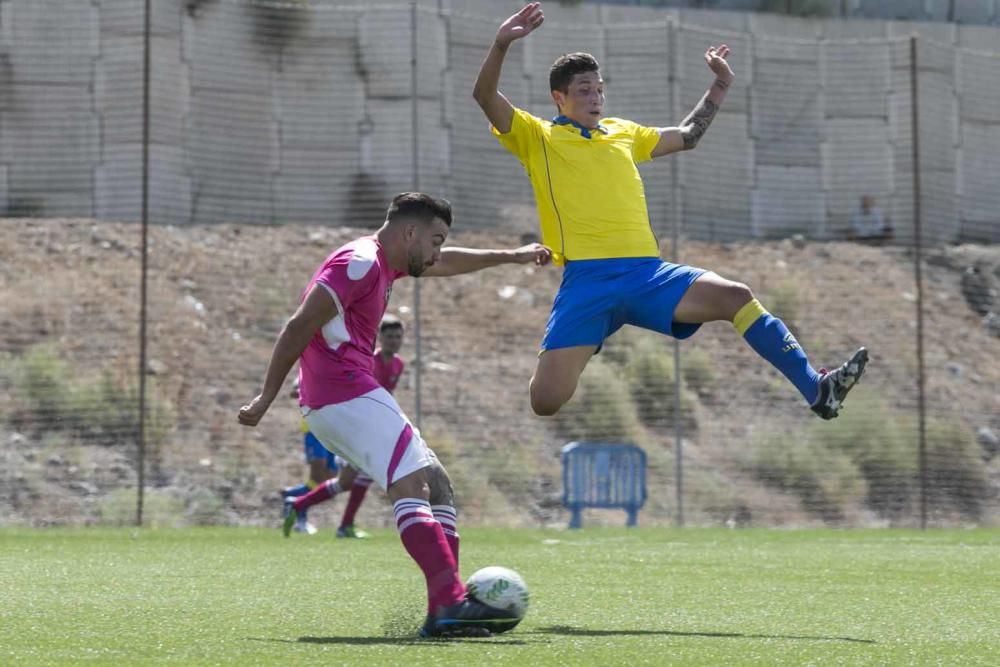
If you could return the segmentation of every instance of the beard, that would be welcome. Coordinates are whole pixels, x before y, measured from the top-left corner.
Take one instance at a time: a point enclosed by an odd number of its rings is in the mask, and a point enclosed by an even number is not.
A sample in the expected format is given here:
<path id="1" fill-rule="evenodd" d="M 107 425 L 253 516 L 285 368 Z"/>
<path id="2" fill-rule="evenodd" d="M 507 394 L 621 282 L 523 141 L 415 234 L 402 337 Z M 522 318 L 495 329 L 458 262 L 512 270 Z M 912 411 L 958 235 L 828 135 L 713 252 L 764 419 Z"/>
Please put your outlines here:
<path id="1" fill-rule="evenodd" d="M 422 275 L 426 268 L 425 264 L 419 256 L 413 254 L 409 254 L 407 271 L 409 276 L 414 277 L 418 277 Z"/>

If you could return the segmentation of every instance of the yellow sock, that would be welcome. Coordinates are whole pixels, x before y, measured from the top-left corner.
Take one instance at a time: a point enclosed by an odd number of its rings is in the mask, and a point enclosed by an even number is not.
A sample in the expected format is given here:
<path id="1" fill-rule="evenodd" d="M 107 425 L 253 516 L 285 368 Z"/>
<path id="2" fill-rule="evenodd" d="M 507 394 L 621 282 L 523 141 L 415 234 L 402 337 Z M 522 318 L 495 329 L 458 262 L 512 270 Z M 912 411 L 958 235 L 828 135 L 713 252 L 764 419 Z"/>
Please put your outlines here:
<path id="1" fill-rule="evenodd" d="M 769 313 L 755 297 L 740 309 L 733 318 L 733 325 L 742 337 L 749 327 L 761 317 Z"/>

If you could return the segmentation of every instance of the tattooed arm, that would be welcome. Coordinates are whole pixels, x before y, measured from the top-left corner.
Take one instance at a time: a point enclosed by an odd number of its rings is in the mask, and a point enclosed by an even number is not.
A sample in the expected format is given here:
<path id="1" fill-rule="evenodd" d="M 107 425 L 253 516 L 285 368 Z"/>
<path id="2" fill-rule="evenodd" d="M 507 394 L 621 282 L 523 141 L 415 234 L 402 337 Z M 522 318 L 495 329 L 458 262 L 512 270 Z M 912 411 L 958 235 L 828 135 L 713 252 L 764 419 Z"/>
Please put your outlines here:
<path id="1" fill-rule="evenodd" d="M 713 46 L 706 51 L 705 60 L 716 76 L 715 81 L 696 106 L 678 127 L 660 128 L 660 139 L 651 154 L 653 158 L 684 150 L 691 150 L 696 146 L 713 120 L 733 79 L 733 73 L 725 59 L 730 53 L 729 46 L 723 45 L 717 48 Z"/>

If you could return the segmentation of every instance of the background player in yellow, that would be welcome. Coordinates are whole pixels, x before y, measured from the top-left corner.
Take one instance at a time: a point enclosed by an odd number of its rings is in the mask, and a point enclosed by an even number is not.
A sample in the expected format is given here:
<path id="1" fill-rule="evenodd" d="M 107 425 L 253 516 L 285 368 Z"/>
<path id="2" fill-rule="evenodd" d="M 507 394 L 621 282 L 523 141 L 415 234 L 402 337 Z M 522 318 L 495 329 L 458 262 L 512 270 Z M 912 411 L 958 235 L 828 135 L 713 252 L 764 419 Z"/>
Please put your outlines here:
<path id="1" fill-rule="evenodd" d="M 705 50 L 704 60 L 715 79 L 694 109 L 677 126 L 647 127 L 621 118 L 603 118 L 604 84 L 597 61 L 587 52 L 560 56 L 550 68 L 550 92 L 558 114 L 546 121 L 514 106 L 498 89 L 502 65 L 511 44 L 538 29 L 545 19 L 539 2 L 530 3 L 502 23 L 481 67 L 473 95 L 491 123 L 499 142 L 520 160 L 532 182 L 544 243 L 552 249 L 555 262 L 564 265 L 563 280 L 552 308 L 530 390 L 532 409 L 539 415 L 554 415 L 573 395 L 583 369 L 608 336 L 627 323 L 682 339 L 691 336 L 703 322 L 729 320 L 754 350 L 772 364 L 794 384 L 813 411 L 825 419 L 835 418 L 845 397 L 863 373 L 869 355 L 863 347 L 835 371 L 816 370 L 783 322 L 766 311 L 748 286 L 704 269 L 662 261 L 649 220 L 638 163 L 696 147 L 712 122 L 735 76 L 727 60 L 731 52 L 725 44 Z"/>

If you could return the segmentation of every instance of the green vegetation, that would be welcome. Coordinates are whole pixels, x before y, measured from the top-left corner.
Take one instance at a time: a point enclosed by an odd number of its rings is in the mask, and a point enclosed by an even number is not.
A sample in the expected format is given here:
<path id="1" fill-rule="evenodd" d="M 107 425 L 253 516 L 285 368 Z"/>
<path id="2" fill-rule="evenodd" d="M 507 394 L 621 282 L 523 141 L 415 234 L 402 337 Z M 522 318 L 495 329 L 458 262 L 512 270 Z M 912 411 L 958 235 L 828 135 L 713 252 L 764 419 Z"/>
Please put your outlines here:
<path id="1" fill-rule="evenodd" d="M 676 385 L 673 347 L 663 339 L 657 340 L 645 339 L 642 344 L 635 347 L 633 353 L 625 363 L 624 370 L 625 376 L 628 380 L 631 396 L 642 422 L 648 426 L 673 427 L 674 419 Z M 693 415 L 693 406 L 695 399 L 686 391 L 682 379 L 681 386 L 681 416 L 686 430 L 691 431 L 698 427 Z"/>
<path id="2" fill-rule="evenodd" d="M 751 466 L 760 479 L 774 488 L 796 494 L 808 511 L 829 522 L 840 522 L 848 513 L 865 508 L 890 521 L 913 516 L 919 493 L 918 437 L 915 416 L 890 405 L 885 398 L 862 386 L 852 394 L 850 403 L 837 420 L 829 423 L 814 422 L 800 431 L 765 432 L 755 438 Z M 937 514 L 977 520 L 990 492 L 973 434 L 955 416 L 930 418 L 927 427 L 928 501 Z"/>
<path id="3" fill-rule="evenodd" d="M 791 332 L 797 337 L 802 336 L 798 324 L 801 313 L 801 299 L 798 283 L 790 279 L 787 279 L 778 284 L 766 289 L 762 301 L 764 307 L 772 314 L 783 321 Z"/>
<path id="4" fill-rule="evenodd" d="M 555 426 L 560 435 L 568 441 L 632 442 L 640 432 L 638 416 L 627 383 L 621 378 L 619 369 L 597 357 L 590 362 L 578 385 L 576 393 L 569 403 L 561 409 L 554 419 Z"/>
<path id="5" fill-rule="evenodd" d="M 0 373 L 0 383 L 10 387 L 11 404 L 4 407 L 6 421 L 15 429 L 29 434 L 62 433 L 77 443 L 113 446 L 134 445 L 138 436 L 138 380 L 131 376 L 124 378 L 106 369 L 100 373 L 86 374 L 63 360 L 49 346 L 32 347 L 24 355 L 11 358 Z M 173 421 L 170 405 L 157 397 L 152 381 L 147 384 L 148 407 L 145 434 L 147 442 L 155 445 L 163 441 Z"/>
<path id="6" fill-rule="evenodd" d="M 276 529 L 199 529 L 175 530 L 84 529 L 0 530 L 0 654 L 5 664 L 66 664 L 129 665 L 166 662 L 177 664 L 337 665 L 717 665 L 834 664 L 983 665 L 995 663 L 1000 613 L 1000 531 L 827 531 L 595 529 L 564 531 L 461 529 L 463 574 L 497 563 L 523 573 L 533 597 L 526 620 L 511 633 L 481 640 L 427 641 L 413 637 L 424 613 L 423 577 L 405 554 L 394 531 L 379 530 L 370 541 L 337 541 L 330 530 L 311 538 L 282 539 Z"/>
<path id="7" fill-rule="evenodd" d="M 703 349 L 693 346 L 689 346 L 681 351 L 681 372 L 685 385 L 700 396 L 709 394 L 713 391 L 716 379 L 716 373 L 712 359 Z"/>

